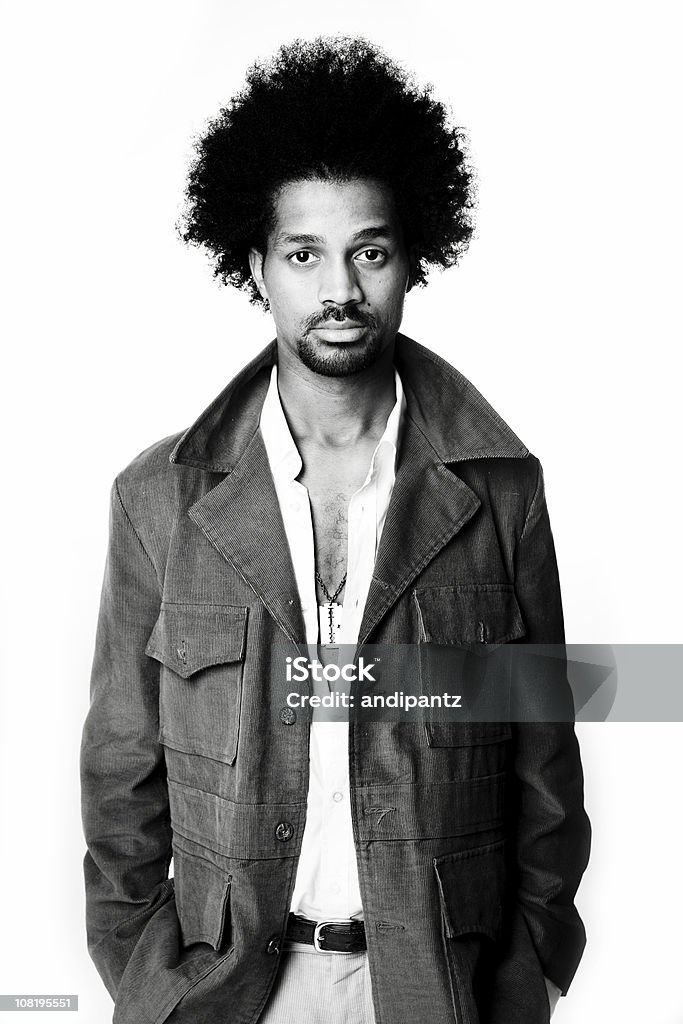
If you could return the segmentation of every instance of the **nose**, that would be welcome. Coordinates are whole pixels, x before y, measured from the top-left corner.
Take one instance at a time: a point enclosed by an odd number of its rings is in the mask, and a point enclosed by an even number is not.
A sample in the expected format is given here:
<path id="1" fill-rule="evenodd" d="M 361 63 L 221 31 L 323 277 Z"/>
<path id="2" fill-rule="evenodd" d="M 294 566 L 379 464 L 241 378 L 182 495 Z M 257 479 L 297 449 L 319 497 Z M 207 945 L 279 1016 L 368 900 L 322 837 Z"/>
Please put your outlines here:
<path id="1" fill-rule="evenodd" d="M 322 270 L 318 297 L 321 304 L 331 302 L 341 306 L 350 303 L 357 303 L 363 300 L 364 295 L 358 279 L 358 273 L 354 265 L 346 259 L 337 259 L 324 262 Z"/>

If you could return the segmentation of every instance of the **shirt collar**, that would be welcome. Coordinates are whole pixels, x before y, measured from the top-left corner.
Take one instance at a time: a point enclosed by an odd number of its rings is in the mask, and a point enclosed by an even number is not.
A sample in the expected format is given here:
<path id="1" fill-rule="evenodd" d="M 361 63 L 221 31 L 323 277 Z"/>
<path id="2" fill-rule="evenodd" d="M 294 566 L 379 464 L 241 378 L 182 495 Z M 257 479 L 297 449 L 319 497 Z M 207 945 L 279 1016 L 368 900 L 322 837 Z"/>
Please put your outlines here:
<path id="1" fill-rule="evenodd" d="M 282 481 L 294 481 L 302 470 L 302 460 L 291 433 L 282 407 L 277 384 L 277 364 L 273 364 L 269 385 L 260 415 L 260 427 L 273 478 Z M 388 468 L 394 475 L 402 424 L 405 417 L 406 401 L 399 373 L 394 368 L 396 400 L 387 420 L 385 429 L 373 453 L 366 483 L 376 470 L 382 473 Z"/>
<path id="2" fill-rule="evenodd" d="M 384 432 L 375 449 L 371 461 L 366 483 L 371 479 L 375 471 L 383 475 L 388 473 L 390 482 L 393 483 L 395 472 L 401 430 L 405 415 L 406 401 L 400 376 L 394 367 L 395 388 L 396 398 L 395 403 L 389 415 Z"/>
<path id="3" fill-rule="evenodd" d="M 274 364 L 271 371 L 269 385 L 263 405 L 260 418 L 260 428 L 274 480 L 290 481 L 296 479 L 302 469 L 302 460 L 290 431 L 282 406 L 277 385 L 277 364 Z"/>

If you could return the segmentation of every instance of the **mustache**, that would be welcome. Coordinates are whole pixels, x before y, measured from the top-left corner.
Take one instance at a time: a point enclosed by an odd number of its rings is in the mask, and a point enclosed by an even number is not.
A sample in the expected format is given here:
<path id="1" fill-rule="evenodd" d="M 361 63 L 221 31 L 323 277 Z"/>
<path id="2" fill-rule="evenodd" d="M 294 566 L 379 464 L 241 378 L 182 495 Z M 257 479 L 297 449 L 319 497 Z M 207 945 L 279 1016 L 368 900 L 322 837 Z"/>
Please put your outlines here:
<path id="1" fill-rule="evenodd" d="M 358 309 L 348 310 L 342 306 L 330 306 L 317 313 L 312 314 L 303 320 L 302 325 L 305 332 L 315 329 L 330 321 L 342 322 L 347 320 L 355 326 L 360 326 L 373 328 L 377 326 L 377 321 L 371 313 Z"/>

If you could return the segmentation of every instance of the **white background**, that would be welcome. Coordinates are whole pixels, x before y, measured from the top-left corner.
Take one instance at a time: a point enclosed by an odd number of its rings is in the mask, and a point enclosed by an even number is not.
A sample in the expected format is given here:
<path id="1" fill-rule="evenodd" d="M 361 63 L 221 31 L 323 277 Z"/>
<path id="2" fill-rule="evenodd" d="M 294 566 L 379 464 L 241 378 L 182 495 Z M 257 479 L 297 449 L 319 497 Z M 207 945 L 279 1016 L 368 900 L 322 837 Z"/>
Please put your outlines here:
<path id="1" fill-rule="evenodd" d="M 118 4 L 7 3 L 1 43 L 4 366 L 2 397 L 2 552 L 0 778 L 0 992 L 79 993 L 82 1024 L 108 1022 L 112 1005 L 85 953 L 77 763 L 106 543 L 109 486 L 115 474 L 147 445 L 188 425 L 236 371 L 271 338 L 271 322 L 242 297 L 215 284 L 203 254 L 183 248 L 174 234 L 193 137 L 241 84 L 247 64 L 297 35 L 360 33 L 379 43 L 452 104 L 454 120 L 468 129 L 479 180 L 478 234 L 462 264 L 409 296 L 403 330 L 448 358 L 475 383 L 543 463 L 564 593 L 568 640 L 579 643 L 681 643 L 678 305 L 681 235 L 680 46 L 675 3 L 579 2 L 309 2 L 223 3 L 119 0 Z M 587 951 L 569 996 L 556 1011 L 559 1024 L 683 1022 L 680 744 L 683 725 L 598 724 L 580 727 L 594 854 L 578 898 L 589 935 Z"/>

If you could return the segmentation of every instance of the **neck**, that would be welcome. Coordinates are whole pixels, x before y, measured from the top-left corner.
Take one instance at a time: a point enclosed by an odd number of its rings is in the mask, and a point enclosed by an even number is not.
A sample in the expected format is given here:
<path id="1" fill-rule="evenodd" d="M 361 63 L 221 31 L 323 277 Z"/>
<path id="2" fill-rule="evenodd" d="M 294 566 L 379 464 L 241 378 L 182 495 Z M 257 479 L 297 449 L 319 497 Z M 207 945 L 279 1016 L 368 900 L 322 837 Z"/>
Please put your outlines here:
<path id="1" fill-rule="evenodd" d="M 295 441 L 313 443 L 324 447 L 341 448 L 356 444 L 362 439 L 379 438 L 384 431 L 389 414 L 395 402 L 395 390 L 393 356 L 394 348 L 393 342 L 368 369 L 346 377 L 326 377 L 312 372 L 294 355 L 278 345 L 278 388 L 284 411 Z"/>

